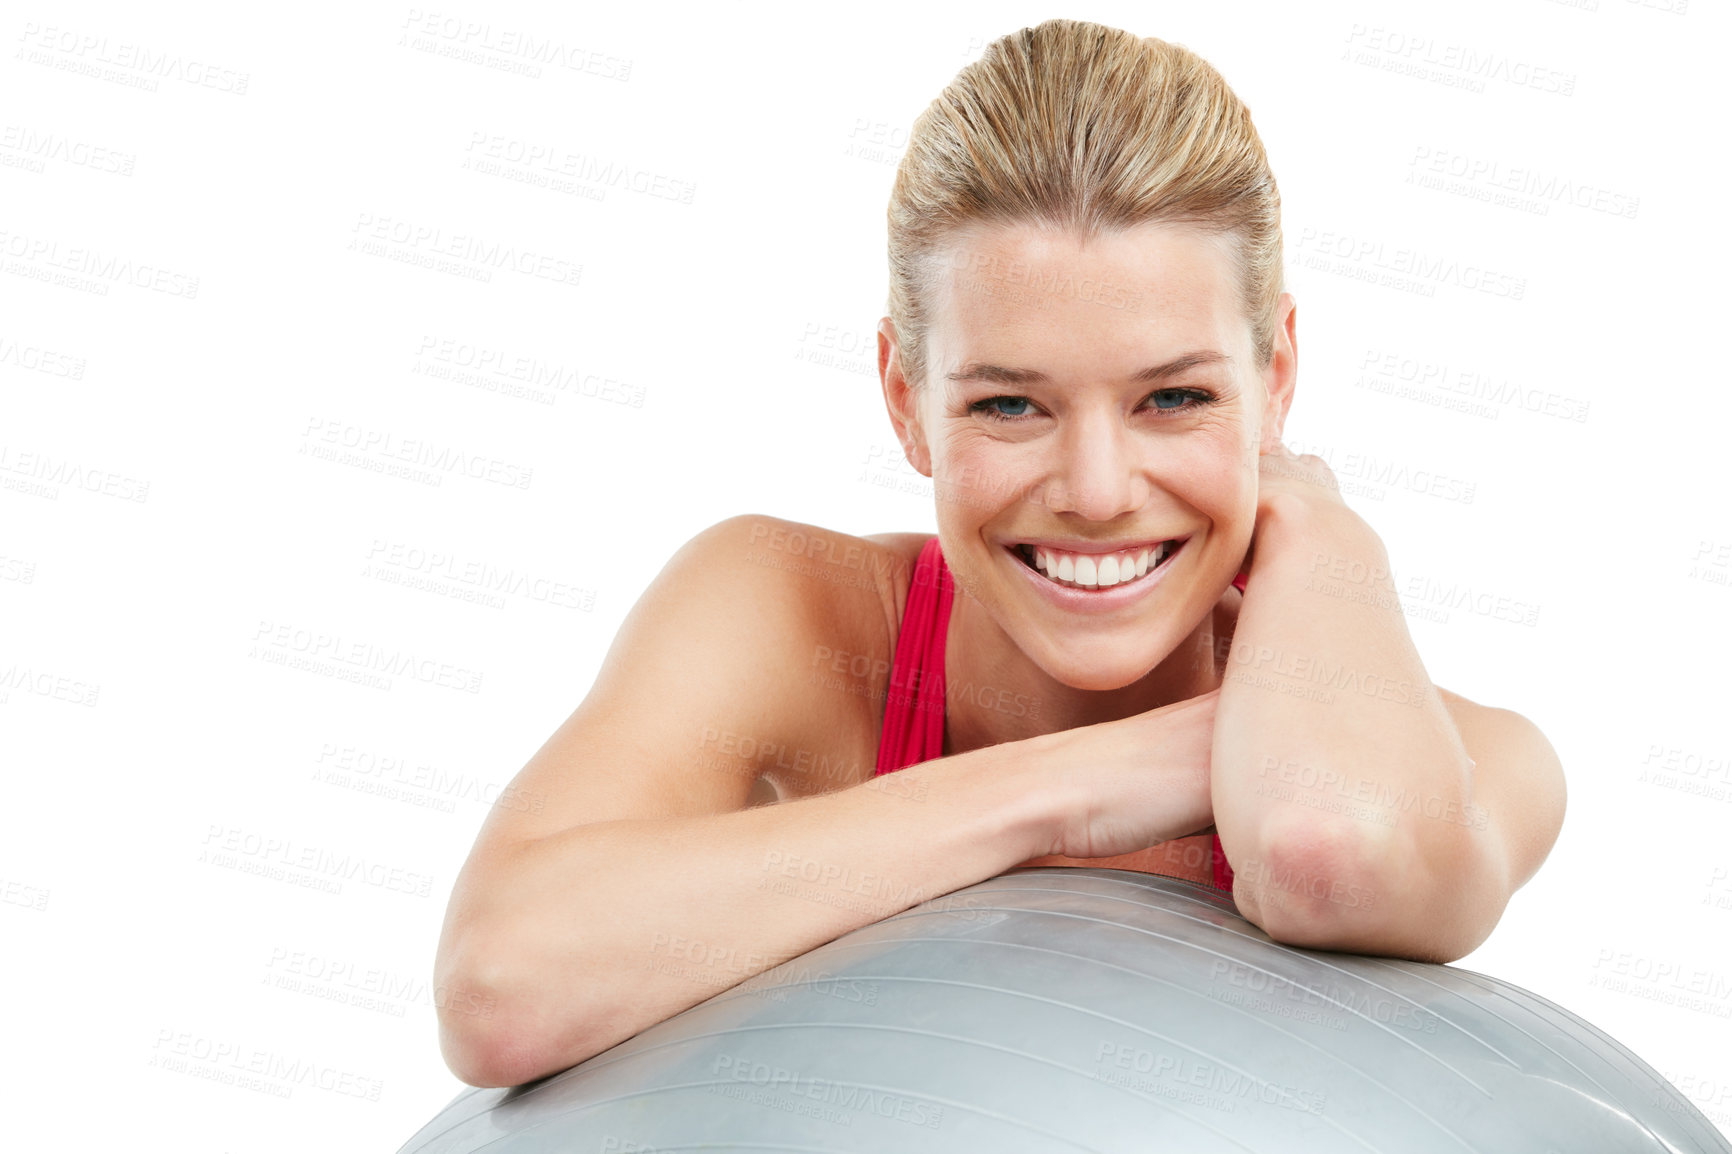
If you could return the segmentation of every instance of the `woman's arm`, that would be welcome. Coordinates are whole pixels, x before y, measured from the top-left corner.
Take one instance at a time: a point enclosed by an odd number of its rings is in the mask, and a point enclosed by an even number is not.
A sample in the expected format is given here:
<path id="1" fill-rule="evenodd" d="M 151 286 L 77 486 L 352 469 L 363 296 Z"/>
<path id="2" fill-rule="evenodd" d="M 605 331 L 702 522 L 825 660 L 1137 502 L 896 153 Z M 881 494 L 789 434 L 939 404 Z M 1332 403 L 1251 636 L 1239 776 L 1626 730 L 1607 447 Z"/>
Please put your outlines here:
<path id="1" fill-rule="evenodd" d="M 854 929 L 1012 868 L 1051 841 L 1030 753 L 1038 738 L 929 761 L 828 794 L 728 813 L 593 822 L 471 860 L 458 880 L 435 972 L 440 989 L 464 992 L 461 1003 L 440 1013 L 440 1043 L 448 1065 L 465 1083 L 492 1087 L 516 1085 L 568 1068 L 715 994 Z"/>
<path id="2" fill-rule="evenodd" d="M 1216 827 L 1235 873 L 1234 897 L 1242 912 L 1278 940 L 1305 946 L 1447 962 L 1469 953 L 1490 935 L 1514 890 L 1530 878 L 1555 842 L 1564 810 L 1564 783 L 1559 760 L 1542 734 L 1518 714 L 1481 707 L 1432 686 L 1406 627 L 1382 542 L 1370 526 L 1341 501 L 1324 462 L 1283 451 L 1265 457 L 1249 575 L 1217 709 L 1211 783 Z"/>

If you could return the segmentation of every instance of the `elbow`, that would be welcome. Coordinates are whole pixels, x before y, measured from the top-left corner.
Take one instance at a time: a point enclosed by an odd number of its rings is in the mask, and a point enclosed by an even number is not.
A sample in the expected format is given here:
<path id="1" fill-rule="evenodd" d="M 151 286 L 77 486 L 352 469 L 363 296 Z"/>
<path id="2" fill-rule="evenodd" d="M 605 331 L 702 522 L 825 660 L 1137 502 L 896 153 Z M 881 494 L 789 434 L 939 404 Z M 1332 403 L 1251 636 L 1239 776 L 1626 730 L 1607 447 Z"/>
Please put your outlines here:
<path id="1" fill-rule="evenodd" d="M 525 1064 L 520 1056 L 511 1053 L 492 1039 L 473 1030 L 454 1026 L 442 1018 L 439 1025 L 439 1042 L 442 1057 L 451 1073 L 465 1084 L 479 1088 L 503 1088 L 517 1085 L 534 1078 L 523 1076 Z"/>
<path id="2" fill-rule="evenodd" d="M 1302 948 L 1378 953 L 1387 911 L 1387 896 L 1370 882 L 1376 875 L 1372 863 L 1382 855 L 1381 840 L 1356 827 L 1363 823 L 1333 821 L 1308 814 L 1303 820 L 1281 821 L 1266 831 L 1256 856 L 1234 864 L 1234 898 L 1242 912 L 1276 942 Z"/>
<path id="3" fill-rule="evenodd" d="M 1501 915 L 1507 892 L 1500 899 L 1491 858 L 1484 853 L 1485 843 L 1458 827 L 1459 840 L 1451 842 L 1450 867 L 1441 871 L 1397 830 L 1369 831 L 1359 822 L 1310 821 L 1274 828 L 1245 880 L 1252 911 L 1245 914 L 1275 941 L 1296 947 L 1357 953 L 1445 964 L 1466 956 L 1487 939 Z M 1239 900 L 1240 873 L 1235 865 L 1235 901 Z"/>
<path id="4" fill-rule="evenodd" d="M 525 996 L 517 975 L 496 959 L 471 959 L 462 964 L 441 966 L 436 974 L 434 996 L 441 1056 L 454 1076 L 466 1084 L 482 1088 L 514 1087 L 559 1072 L 588 1056 L 588 1050 L 564 1059 L 548 1035 L 546 1018 L 534 1000 Z"/>
<path id="5" fill-rule="evenodd" d="M 468 1085 L 481 1088 L 500 1088 L 517 1086 L 554 1072 L 543 1058 L 543 1052 L 527 1034 L 493 1025 L 480 1025 L 441 1013 L 439 1017 L 439 1041 L 442 1057 L 453 1075 Z"/>
<path id="6" fill-rule="evenodd" d="M 460 1081 L 477 1088 L 512 1088 L 560 1072 L 564 1067 L 546 1062 L 540 1052 L 506 1041 L 477 1039 L 473 1034 L 455 1035 L 442 1024 L 440 1030 L 441 1052 L 447 1066 Z"/>

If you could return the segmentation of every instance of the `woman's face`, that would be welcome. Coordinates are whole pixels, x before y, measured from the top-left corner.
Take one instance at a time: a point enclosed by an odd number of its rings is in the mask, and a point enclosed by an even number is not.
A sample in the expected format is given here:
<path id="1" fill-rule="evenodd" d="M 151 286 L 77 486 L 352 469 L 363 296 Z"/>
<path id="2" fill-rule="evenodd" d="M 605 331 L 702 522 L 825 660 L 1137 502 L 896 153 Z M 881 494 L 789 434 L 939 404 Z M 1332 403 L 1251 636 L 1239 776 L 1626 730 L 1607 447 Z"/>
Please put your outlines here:
<path id="1" fill-rule="evenodd" d="M 983 605 L 1017 646 L 1059 682 L 1080 689 L 1118 689 L 1142 678 L 1191 634 L 1218 601 L 1245 559 L 1257 508 L 1258 454 L 1277 445 L 1293 380 L 1291 298 L 1283 296 L 1274 362 L 1259 372 L 1226 240 L 1183 225 L 1146 225 L 1092 240 L 1022 225 L 979 226 L 959 235 L 940 257 L 941 283 L 933 301 L 925 390 L 908 392 L 892 350 L 895 329 L 884 322 L 887 400 L 914 465 L 934 480 L 941 542 L 958 585 Z M 1026 564 L 1019 546 L 1043 542 L 1096 556 L 1122 545 L 1133 555 L 1152 545 L 1145 576 L 1109 589 L 1080 587 L 1073 557 L 1071 581 L 1054 583 Z"/>

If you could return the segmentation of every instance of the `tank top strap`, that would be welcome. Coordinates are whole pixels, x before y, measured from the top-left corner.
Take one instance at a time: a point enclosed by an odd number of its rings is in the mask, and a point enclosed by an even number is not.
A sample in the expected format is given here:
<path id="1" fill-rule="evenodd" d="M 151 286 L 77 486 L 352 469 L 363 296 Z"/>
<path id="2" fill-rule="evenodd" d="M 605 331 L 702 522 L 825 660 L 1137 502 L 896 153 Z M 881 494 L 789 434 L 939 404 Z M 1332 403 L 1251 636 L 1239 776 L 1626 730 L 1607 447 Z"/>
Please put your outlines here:
<path id="1" fill-rule="evenodd" d="M 945 642 L 954 592 L 953 579 L 945 565 L 937 535 L 923 545 L 915 567 L 898 636 L 885 703 L 884 722 L 878 750 L 875 776 L 942 756 L 945 715 Z"/>
<path id="2" fill-rule="evenodd" d="M 1230 894 L 1233 887 L 1234 872 L 1227 860 L 1221 840 L 1217 834 L 1212 836 L 1211 857 L 1212 874 L 1215 887 Z M 1245 589 L 1248 574 L 1242 570 L 1232 581 L 1232 585 L 1243 593 Z"/>

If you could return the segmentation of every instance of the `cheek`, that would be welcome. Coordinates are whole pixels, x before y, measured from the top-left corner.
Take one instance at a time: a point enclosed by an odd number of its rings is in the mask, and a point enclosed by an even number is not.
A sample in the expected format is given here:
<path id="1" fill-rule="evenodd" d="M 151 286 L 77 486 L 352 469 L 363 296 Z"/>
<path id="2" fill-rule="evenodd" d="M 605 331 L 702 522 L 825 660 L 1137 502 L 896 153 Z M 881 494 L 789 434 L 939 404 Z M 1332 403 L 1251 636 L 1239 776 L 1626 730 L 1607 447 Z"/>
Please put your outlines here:
<path id="1" fill-rule="evenodd" d="M 1248 449 L 1235 438 L 1198 438 L 1173 445 L 1171 453 L 1164 457 L 1155 475 L 1166 486 L 1200 510 L 1221 518 L 1238 515 L 1248 504 L 1254 506 L 1258 474 L 1258 459 L 1254 443 Z"/>
<path id="2" fill-rule="evenodd" d="M 941 503 L 960 503 L 983 508 L 1009 500 L 1028 490 L 1031 477 L 1040 475 L 1042 467 L 1038 453 L 973 437 L 958 437 L 945 444 L 943 454 L 933 459 L 933 475 L 938 487 L 937 497 Z"/>

